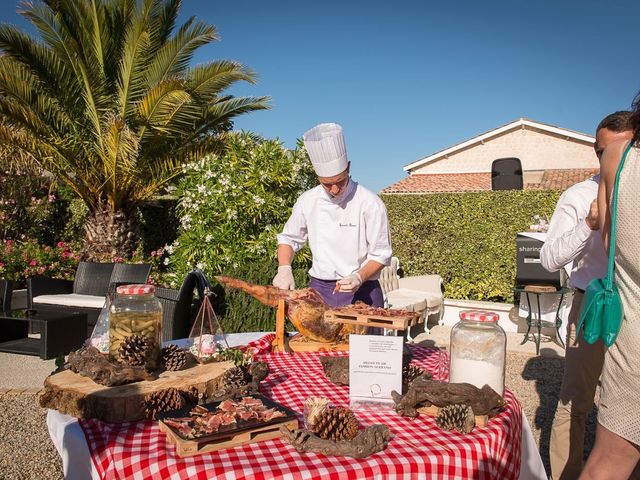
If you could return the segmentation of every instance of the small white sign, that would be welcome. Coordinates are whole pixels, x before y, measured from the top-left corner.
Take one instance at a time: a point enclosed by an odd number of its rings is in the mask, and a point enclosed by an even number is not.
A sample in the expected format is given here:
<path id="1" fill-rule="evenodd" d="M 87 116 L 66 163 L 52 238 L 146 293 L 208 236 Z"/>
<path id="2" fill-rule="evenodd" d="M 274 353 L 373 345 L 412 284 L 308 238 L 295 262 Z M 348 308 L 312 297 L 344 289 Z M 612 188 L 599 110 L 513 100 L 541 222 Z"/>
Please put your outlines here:
<path id="1" fill-rule="evenodd" d="M 377 406 L 389 406 L 394 404 L 390 393 L 394 390 L 401 393 L 402 387 L 402 356 L 404 339 L 400 336 L 356 335 L 350 335 L 349 340 L 350 405 L 354 408 Z"/>

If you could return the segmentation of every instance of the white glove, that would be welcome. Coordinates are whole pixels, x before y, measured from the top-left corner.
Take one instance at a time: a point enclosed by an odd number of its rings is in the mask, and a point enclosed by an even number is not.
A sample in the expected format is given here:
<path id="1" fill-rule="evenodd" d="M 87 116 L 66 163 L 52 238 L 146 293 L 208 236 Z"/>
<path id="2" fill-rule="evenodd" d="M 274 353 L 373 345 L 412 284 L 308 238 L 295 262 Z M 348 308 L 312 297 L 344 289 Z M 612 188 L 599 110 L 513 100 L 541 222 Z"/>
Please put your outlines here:
<path id="1" fill-rule="evenodd" d="M 336 289 L 341 292 L 354 292 L 360 287 L 362 283 L 362 279 L 358 273 L 354 273 L 347 276 L 341 279 L 336 282 Z"/>
<path id="2" fill-rule="evenodd" d="M 286 290 L 291 290 L 295 289 L 295 282 L 292 271 L 292 267 L 289 265 L 283 265 L 278 267 L 278 272 L 274 278 L 272 282 L 273 286 Z"/>

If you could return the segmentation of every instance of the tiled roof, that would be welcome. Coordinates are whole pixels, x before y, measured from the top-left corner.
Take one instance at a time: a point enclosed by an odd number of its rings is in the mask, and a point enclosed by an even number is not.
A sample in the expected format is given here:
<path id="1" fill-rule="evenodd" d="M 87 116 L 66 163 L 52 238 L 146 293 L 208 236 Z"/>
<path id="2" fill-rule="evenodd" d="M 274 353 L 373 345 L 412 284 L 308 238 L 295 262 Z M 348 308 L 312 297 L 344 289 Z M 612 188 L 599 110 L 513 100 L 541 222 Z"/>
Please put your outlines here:
<path id="1" fill-rule="evenodd" d="M 381 193 L 398 193 L 402 194 L 423 193 L 458 192 L 482 191 L 491 190 L 491 172 L 484 173 L 448 174 L 417 174 L 411 175 L 400 181 L 384 189 Z"/>
<path id="2" fill-rule="evenodd" d="M 589 178 L 599 172 L 598 169 L 554 169 L 554 170 L 545 170 L 542 180 L 539 184 L 529 184 L 525 185 L 525 188 L 530 189 L 540 189 L 544 190 L 559 189 L 564 190 L 573 185 Z"/>
<path id="3" fill-rule="evenodd" d="M 491 190 L 491 175 L 488 171 L 483 173 L 435 174 L 418 174 L 410 175 L 404 179 L 382 190 L 381 194 L 411 194 L 457 192 L 474 192 Z M 525 189 L 539 189 L 543 190 L 558 189 L 563 190 L 574 184 L 584 180 L 597 173 L 597 169 L 559 169 L 555 170 L 546 170 L 540 183 L 531 183 L 525 184 Z"/>

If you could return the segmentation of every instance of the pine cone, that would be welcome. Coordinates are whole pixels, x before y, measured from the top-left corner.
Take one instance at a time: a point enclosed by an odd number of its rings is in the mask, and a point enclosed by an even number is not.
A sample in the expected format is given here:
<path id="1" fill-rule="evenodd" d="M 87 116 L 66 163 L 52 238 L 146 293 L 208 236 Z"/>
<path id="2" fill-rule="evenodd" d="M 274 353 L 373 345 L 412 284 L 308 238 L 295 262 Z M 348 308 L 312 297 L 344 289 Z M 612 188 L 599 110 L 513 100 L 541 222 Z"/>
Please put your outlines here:
<path id="1" fill-rule="evenodd" d="M 176 345 L 171 344 L 166 347 L 162 349 L 162 364 L 166 370 L 173 371 L 178 371 L 182 369 L 186 366 L 188 357 L 187 351 L 176 346 Z"/>
<path id="2" fill-rule="evenodd" d="M 150 338 L 141 336 L 137 334 L 133 334 L 124 339 L 118 351 L 120 361 L 125 364 L 131 366 L 145 366 L 151 354 L 153 345 Z"/>
<path id="3" fill-rule="evenodd" d="M 406 384 L 407 387 L 417 378 L 424 374 L 424 370 L 412 364 L 408 364 L 403 366 L 402 373 L 403 384 Z"/>
<path id="4" fill-rule="evenodd" d="M 472 409 L 468 405 L 462 404 L 453 404 L 440 408 L 439 412 L 435 419 L 437 426 L 443 430 L 454 430 L 466 434 L 471 432 L 475 425 L 475 416 Z"/>
<path id="5" fill-rule="evenodd" d="M 315 425 L 314 431 L 320 438 L 336 441 L 349 440 L 355 437 L 358 433 L 359 427 L 359 423 L 355 415 L 350 409 L 342 407 L 326 407 L 317 418 Z"/>
<path id="6" fill-rule="evenodd" d="M 147 419 L 155 420 L 157 414 L 162 412 L 184 408 L 187 404 L 184 394 L 181 391 L 174 388 L 170 388 L 168 389 L 159 391 L 148 394 L 144 397 L 143 404 L 144 413 Z"/>
<path id="7" fill-rule="evenodd" d="M 223 374 L 222 383 L 222 387 L 226 389 L 230 389 L 237 388 L 247 385 L 250 381 L 250 377 L 246 366 L 236 366 L 228 370 Z"/>

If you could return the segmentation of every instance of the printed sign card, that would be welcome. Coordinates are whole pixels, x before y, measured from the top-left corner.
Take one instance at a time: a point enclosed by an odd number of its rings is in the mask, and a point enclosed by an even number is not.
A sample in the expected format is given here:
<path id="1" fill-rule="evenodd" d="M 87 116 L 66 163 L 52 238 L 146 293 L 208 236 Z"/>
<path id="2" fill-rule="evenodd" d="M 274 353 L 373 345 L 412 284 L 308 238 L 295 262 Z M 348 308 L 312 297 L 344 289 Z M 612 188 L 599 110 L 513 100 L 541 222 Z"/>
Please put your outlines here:
<path id="1" fill-rule="evenodd" d="M 402 369 L 403 337 L 370 335 L 350 335 L 349 340 L 350 406 L 354 408 L 387 406 L 393 406 L 391 391 L 402 392 Z"/>

